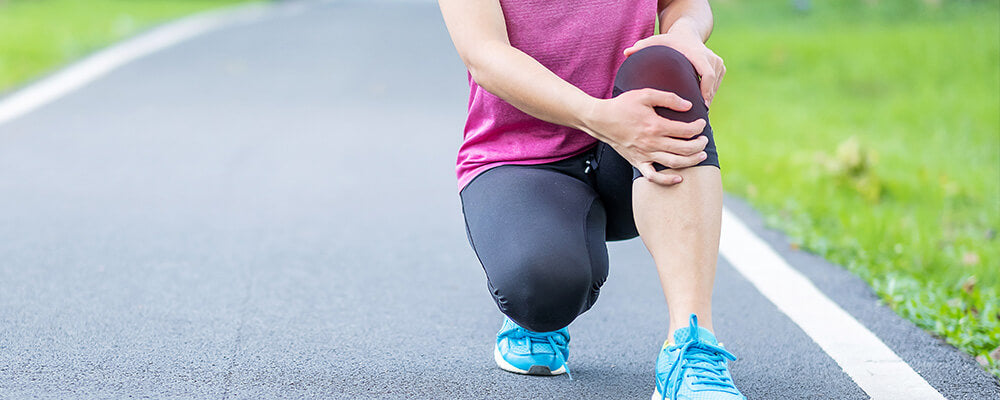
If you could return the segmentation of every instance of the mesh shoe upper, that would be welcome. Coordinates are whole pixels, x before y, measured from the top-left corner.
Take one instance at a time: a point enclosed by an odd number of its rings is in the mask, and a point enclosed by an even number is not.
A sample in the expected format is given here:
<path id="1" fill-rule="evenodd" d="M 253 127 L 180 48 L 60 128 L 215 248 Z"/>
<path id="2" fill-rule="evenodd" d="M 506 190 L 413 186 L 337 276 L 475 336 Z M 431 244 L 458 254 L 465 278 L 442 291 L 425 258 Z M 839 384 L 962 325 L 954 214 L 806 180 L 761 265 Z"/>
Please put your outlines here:
<path id="1" fill-rule="evenodd" d="M 692 313 L 689 327 L 677 330 L 674 335 L 674 345 L 665 344 L 657 359 L 656 372 L 656 391 L 661 399 L 686 400 L 746 400 L 735 386 L 727 366 L 728 360 L 733 360 L 737 358 L 722 346 L 711 332 L 697 325 L 697 317 Z"/>
<path id="2" fill-rule="evenodd" d="M 520 370 L 529 371 L 534 366 L 541 366 L 546 367 L 551 371 L 556 371 L 563 367 L 569 373 L 566 363 L 569 355 L 568 346 L 570 339 L 567 328 L 549 332 L 533 332 L 519 326 L 508 318 L 504 318 L 504 323 L 497 335 L 497 350 L 506 362 Z"/>

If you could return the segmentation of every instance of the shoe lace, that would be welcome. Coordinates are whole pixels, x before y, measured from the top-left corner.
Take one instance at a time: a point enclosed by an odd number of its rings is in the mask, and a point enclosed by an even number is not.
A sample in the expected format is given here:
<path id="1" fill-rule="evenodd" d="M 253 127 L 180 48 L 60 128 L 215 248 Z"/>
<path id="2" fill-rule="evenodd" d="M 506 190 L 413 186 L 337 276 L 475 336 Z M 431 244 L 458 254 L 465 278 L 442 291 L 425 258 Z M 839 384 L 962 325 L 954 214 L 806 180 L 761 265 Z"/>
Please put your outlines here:
<path id="1" fill-rule="evenodd" d="M 549 332 L 534 332 L 518 327 L 502 334 L 501 337 L 505 336 L 515 341 L 526 343 L 530 354 L 535 354 L 534 345 L 539 344 L 549 346 L 561 364 L 565 367 L 567 376 L 569 380 L 573 380 L 567 361 L 562 352 L 558 349 L 567 345 L 566 337 L 557 331 Z"/>
<path id="2" fill-rule="evenodd" d="M 734 355 L 722 347 L 695 338 L 681 345 L 677 360 L 673 363 L 667 374 L 668 379 L 664 382 L 679 382 L 674 385 L 670 398 L 676 399 L 681 386 L 678 378 L 684 376 L 685 370 L 689 371 L 688 375 L 692 378 L 692 385 L 706 386 L 711 389 L 730 391 L 736 390 L 731 378 L 726 373 L 725 359 L 736 360 Z M 662 392 L 662 400 L 667 398 L 667 390 Z"/>

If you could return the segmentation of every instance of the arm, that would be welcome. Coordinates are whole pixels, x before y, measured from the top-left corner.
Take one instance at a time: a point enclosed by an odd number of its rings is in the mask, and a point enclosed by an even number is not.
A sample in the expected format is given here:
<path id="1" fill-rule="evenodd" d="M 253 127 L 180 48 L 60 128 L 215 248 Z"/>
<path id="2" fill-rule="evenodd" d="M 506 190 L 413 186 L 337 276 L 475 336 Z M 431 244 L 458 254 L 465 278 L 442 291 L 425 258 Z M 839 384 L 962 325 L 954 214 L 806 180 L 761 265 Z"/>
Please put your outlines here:
<path id="1" fill-rule="evenodd" d="M 647 89 L 628 92 L 610 100 L 596 99 L 560 78 L 528 55 L 510 45 L 503 13 L 498 0 L 439 0 L 441 11 L 456 48 L 475 82 L 486 90 L 528 114 L 545 121 L 575 128 L 611 145 L 649 179 L 662 184 L 679 183 L 680 176 L 667 171 L 655 171 L 652 166 L 653 161 L 674 168 L 681 168 L 697 164 L 701 161 L 706 140 L 682 140 L 699 134 L 707 123 L 703 120 L 687 123 L 660 118 L 652 108 L 656 105 L 682 111 L 690 109 L 690 103 L 675 94 Z"/>
<path id="2" fill-rule="evenodd" d="M 579 111 L 590 108 L 595 99 L 557 76 L 528 55 L 510 45 L 500 4 L 497 0 L 440 0 L 440 5 L 445 21 L 459 55 L 467 67 L 474 81 L 489 92 L 503 99 L 530 115 L 549 122 L 581 129 L 585 126 Z"/>
<path id="3" fill-rule="evenodd" d="M 707 0 L 658 0 L 658 13 L 660 21 L 660 33 L 665 33 L 681 31 L 695 35 L 703 42 L 707 41 L 713 29 L 713 17 L 711 9 Z M 667 31 L 664 31 L 663 27 L 667 27 Z"/>
<path id="4" fill-rule="evenodd" d="M 722 59 L 711 50 L 704 45 L 713 30 L 713 16 L 708 0 L 659 0 L 658 5 L 660 24 L 660 34 L 641 40 L 624 52 L 627 56 L 642 48 L 654 45 L 663 45 L 672 47 L 686 56 L 695 68 L 700 76 L 702 93 L 707 105 L 710 105 L 718 89 L 725 72 L 725 67 Z"/>

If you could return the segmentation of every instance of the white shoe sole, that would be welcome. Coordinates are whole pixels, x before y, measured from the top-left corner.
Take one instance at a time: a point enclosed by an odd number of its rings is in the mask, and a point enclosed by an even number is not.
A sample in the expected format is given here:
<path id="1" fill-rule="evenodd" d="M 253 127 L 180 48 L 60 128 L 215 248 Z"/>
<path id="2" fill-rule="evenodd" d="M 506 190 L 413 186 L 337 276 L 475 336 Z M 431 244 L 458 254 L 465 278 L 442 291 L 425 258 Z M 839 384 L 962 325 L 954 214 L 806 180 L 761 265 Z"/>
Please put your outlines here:
<path id="1" fill-rule="evenodd" d="M 497 365 L 502 369 L 509 372 L 527 375 L 535 375 L 552 376 L 564 374 L 566 371 L 565 365 L 556 370 L 552 371 L 547 367 L 543 366 L 533 366 L 528 370 L 521 369 L 514 366 L 505 360 L 496 346 L 494 352 L 494 359 Z"/>

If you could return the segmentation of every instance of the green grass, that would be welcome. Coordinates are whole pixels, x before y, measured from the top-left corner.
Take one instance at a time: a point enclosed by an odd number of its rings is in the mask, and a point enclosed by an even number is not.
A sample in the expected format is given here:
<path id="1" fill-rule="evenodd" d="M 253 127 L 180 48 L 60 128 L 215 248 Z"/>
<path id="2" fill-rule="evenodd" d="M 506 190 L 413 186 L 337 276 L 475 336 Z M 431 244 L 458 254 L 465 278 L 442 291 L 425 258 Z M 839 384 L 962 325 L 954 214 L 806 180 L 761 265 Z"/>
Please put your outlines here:
<path id="1" fill-rule="evenodd" d="M 1000 119 L 1000 1 L 943 1 L 939 7 L 922 0 L 839 0 L 813 1 L 809 11 L 797 11 L 789 0 L 716 1 L 716 28 L 709 45 L 726 60 L 728 72 L 712 112 L 722 160 L 726 190 L 744 197 L 765 213 L 770 224 L 788 233 L 796 245 L 819 254 L 861 276 L 898 313 L 986 363 L 989 370 L 1000 377 L 1000 285 Z"/>
<path id="2" fill-rule="evenodd" d="M 241 2 L 246 0 L 0 0 L 0 93 L 108 44 L 134 34 L 157 23 L 190 13 L 223 5 Z"/>

